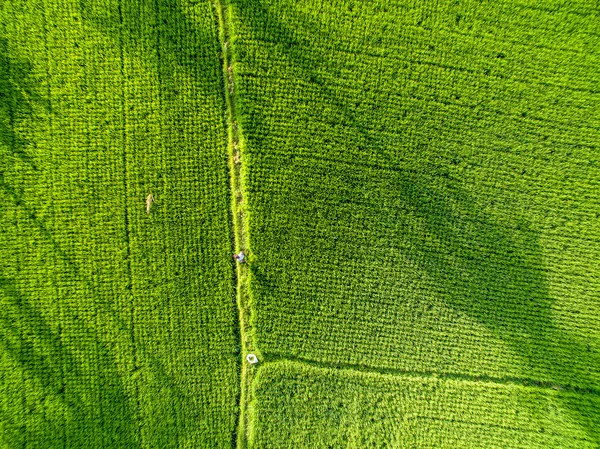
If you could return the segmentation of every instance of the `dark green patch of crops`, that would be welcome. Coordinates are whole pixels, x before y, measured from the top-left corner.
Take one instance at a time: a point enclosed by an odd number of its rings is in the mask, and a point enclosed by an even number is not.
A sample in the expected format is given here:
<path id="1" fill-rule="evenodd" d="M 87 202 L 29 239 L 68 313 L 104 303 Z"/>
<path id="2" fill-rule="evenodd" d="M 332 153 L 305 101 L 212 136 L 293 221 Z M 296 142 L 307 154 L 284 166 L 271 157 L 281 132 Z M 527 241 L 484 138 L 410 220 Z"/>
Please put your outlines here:
<path id="1" fill-rule="evenodd" d="M 0 285 L 1 353 L 0 446 L 10 448 L 78 447 L 83 448 L 230 447 L 236 422 L 239 381 L 237 326 L 233 291 L 224 102 L 216 17 L 210 2 L 164 1 L 9 1 L 0 5 Z"/>

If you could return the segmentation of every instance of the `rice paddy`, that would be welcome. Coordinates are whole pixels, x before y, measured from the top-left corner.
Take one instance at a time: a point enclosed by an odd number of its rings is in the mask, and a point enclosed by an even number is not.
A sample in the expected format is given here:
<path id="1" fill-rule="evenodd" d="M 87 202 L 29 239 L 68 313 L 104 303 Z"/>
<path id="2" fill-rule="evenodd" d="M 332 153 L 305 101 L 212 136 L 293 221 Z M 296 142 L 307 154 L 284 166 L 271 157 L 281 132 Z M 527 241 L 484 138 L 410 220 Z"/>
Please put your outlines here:
<path id="1" fill-rule="evenodd" d="M 140 1 L 8 0 L 0 5 L 0 278 L 2 332 L 0 442 L 6 448 L 72 447 L 407 448 L 598 448 L 600 441 L 600 9 L 594 1 L 493 2 L 379 2 L 302 0 Z"/>

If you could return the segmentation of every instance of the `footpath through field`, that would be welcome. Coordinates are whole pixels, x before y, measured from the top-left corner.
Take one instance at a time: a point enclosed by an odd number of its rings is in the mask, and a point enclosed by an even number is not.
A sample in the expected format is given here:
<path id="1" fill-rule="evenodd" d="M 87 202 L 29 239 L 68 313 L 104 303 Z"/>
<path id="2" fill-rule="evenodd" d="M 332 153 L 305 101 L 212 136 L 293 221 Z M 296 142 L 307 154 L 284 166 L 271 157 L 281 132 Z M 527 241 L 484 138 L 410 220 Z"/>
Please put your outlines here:
<path id="1" fill-rule="evenodd" d="M 246 201 L 246 194 L 244 181 L 244 144 L 237 112 L 237 95 L 235 79 L 235 54 L 233 50 L 233 35 L 229 16 L 230 12 L 225 0 L 221 0 L 216 3 L 219 26 L 219 36 L 222 54 L 224 92 L 227 108 L 227 124 L 231 203 L 232 230 L 234 242 L 235 253 L 243 252 L 247 257 L 236 264 L 235 292 L 239 316 L 238 320 L 241 355 L 240 391 L 237 429 L 234 435 L 234 440 L 238 448 L 245 448 L 247 444 L 247 429 L 249 425 L 247 409 L 252 396 L 250 388 L 256 369 L 248 360 L 261 360 L 256 358 L 258 354 L 252 337 L 250 289 L 250 272 L 248 267 L 255 259 L 250 251 Z"/>

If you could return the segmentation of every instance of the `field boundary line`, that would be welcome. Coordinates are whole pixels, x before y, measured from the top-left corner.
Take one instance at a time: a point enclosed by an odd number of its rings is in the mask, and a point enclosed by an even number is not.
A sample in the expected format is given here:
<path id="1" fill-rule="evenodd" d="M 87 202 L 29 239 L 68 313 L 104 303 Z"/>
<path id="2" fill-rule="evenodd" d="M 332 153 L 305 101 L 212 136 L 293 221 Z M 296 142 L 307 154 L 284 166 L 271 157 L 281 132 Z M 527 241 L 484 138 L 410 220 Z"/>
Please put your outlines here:
<path id="1" fill-rule="evenodd" d="M 232 242 L 234 253 L 244 251 L 246 257 L 243 263 L 232 261 L 234 265 L 234 291 L 238 313 L 240 388 L 237 404 L 238 404 L 236 429 L 233 434 L 231 444 L 232 448 L 245 449 L 248 444 L 249 424 L 248 404 L 251 400 L 252 393 L 250 388 L 256 369 L 244 361 L 249 353 L 256 353 L 250 317 L 251 312 L 249 286 L 249 269 L 248 264 L 252 259 L 250 251 L 246 203 L 245 199 L 243 153 L 244 142 L 237 113 L 234 73 L 235 56 L 232 50 L 232 27 L 230 17 L 230 6 L 226 0 L 214 0 L 214 6 L 216 11 L 222 68 L 224 98 L 226 105 L 227 148 L 228 158 L 230 201 L 230 215 L 232 231 Z"/>
<path id="2" fill-rule="evenodd" d="M 546 381 L 537 381 L 533 379 L 514 377 L 497 377 L 485 375 L 474 375 L 458 373 L 440 373 L 424 371 L 415 371 L 390 368 L 383 368 L 345 363 L 322 362 L 300 357 L 271 354 L 265 356 L 264 366 L 286 362 L 333 371 L 345 371 L 360 374 L 427 379 L 450 380 L 476 383 L 500 385 L 511 385 L 535 388 L 542 390 L 553 390 L 587 395 L 600 396 L 600 389 L 564 385 Z"/>

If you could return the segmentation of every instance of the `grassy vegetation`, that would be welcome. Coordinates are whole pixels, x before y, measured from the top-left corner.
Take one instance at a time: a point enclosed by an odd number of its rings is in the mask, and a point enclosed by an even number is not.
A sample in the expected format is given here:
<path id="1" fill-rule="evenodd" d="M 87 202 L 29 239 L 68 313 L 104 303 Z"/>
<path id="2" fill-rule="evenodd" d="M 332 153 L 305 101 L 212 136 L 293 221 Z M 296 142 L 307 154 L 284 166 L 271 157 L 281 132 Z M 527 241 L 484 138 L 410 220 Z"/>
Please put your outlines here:
<path id="1" fill-rule="evenodd" d="M 268 1 L 231 1 L 234 65 L 247 171 L 246 179 L 252 256 L 251 287 L 256 345 L 266 362 L 283 359 L 399 375 L 447 375 L 464 379 L 541 386 L 588 446 L 600 444 L 596 422 L 585 417 L 600 415 L 596 399 L 600 388 L 600 151 L 600 119 L 598 7 L 594 2 L 563 3 L 548 1 L 536 6 L 525 3 L 438 2 Z M 264 394 L 255 399 L 255 447 L 271 447 L 268 436 L 286 428 L 281 446 L 302 440 L 304 426 L 269 414 L 285 403 L 274 397 L 263 407 L 268 389 L 265 382 L 256 388 Z M 319 421 L 314 406 L 325 406 L 337 393 L 339 384 L 331 383 L 329 395 L 306 392 L 290 413 Z M 324 447 L 333 428 L 324 424 L 312 438 Z M 380 446 L 392 445 L 389 434 L 372 434 Z M 525 401 L 537 409 L 546 396 L 537 393 Z M 455 447 L 451 437 L 424 445 Z M 580 392 L 563 400 L 552 388 Z M 522 447 L 508 436 L 497 447 Z M 563 447 L 561 440 L 550 440 L 547 447 Z M 511 396 L 525 390 L 511 389 Z"/>
<path id="2" fill-rule="evenodd" d="M 239 381 L 237 322 L 233 287 L 224 101 L 215 10 L 211 2 L 173 1 L 6 1 L 0 4 L 0 306 L 2 354 L 0 365 L 0 446 L 8 448 L 139 448 L 230 447 L 236 422 Z M 151 194 L 155 198 L 147 214 L 146 199 Z"/>
<path id="3" fill-rule="evenodd" d="M 390 375 L 314 367 L 299 363 L 283 361 L 269 364 L 260 369 L 254 385 L 255 402 L 252 406 L 253 426 L 250 430 L 252 447 L 286 448 L 291 447 L 421 448 L 426 447 L 479 448 L 574 448 L 581 449 L 598 447 L 579 424 L 586 423 L 599 437 L 600 415 L 592 413 L 600 407 L 600 397 L 536 387 L 455 379 Z M 573 422 L 565 404 L 578 409 L 582 414 L 579 421 Z"/>
<path id="4" fill-rule="evenodd" d="M 5 0 L 0 6 L 0 446 L 10 448 L 184 448 L 188 447 L 311 448 L 591 448 L 600 446 L 600 13 L 596 0 L 527 2 L 296 0 Z M 233 268 L 233 249 L 247 251 L 247 263 Z M 239 363 L 250 351 L 259 357 L 257 367 Z"/>

